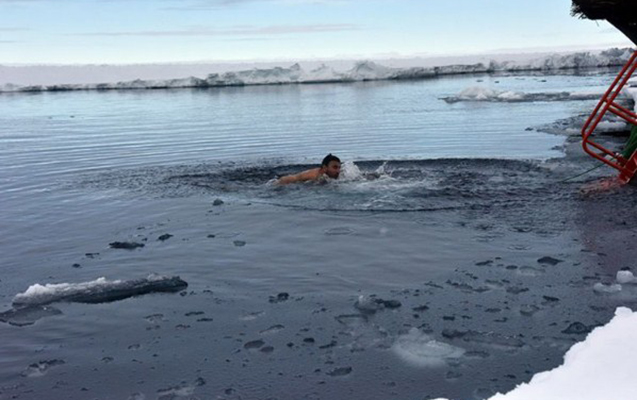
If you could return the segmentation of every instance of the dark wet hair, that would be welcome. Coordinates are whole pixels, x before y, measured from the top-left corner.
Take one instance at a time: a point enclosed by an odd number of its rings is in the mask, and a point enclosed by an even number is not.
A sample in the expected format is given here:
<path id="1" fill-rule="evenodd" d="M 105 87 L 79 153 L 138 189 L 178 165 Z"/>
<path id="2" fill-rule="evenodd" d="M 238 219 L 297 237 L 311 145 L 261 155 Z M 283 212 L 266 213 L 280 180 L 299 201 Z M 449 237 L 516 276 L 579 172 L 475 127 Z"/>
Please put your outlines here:
<path id="1" fill-rule="evenodd" d="M 328 166 L 331 161 L 341 162 L 339 158 L 331 154 L 326 155 L 322 161 L 321 165 L 324 166 Z"/>

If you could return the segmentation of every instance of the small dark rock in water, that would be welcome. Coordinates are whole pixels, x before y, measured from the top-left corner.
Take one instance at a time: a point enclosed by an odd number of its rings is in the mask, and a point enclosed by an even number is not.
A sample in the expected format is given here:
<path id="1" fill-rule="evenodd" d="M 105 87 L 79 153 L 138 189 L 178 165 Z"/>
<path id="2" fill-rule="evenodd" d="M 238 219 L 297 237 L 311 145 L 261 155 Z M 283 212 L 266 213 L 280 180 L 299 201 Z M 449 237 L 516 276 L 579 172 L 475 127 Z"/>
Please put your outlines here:
<path id="1" fill-rule="evenodd" d="M 305 343 L 311 344 L 315 343 L 315 339 L 311 337 L 307 337 L 309 338 L 304 338 L 303 341 Z"/>
<path id="2" fill-rule="evenodd" d="M 134 242 L 113 242 L 109 244 L 110 247 L 116 249 L 121 249 L 132 250 L 137 248 L 141 248 L 145 246 L 146 245 Z"/>
<path id="3" fill-rule="evenodd" d="M 479 358 L 484 359 L 489 357 L 491 355 L 487 352 L 485 351 L 481 351 L 477 350 L 479 351 L 469 351 L 465 353 L 465 356 L 469 358 Z"/>
<path id="4" fill-rule="evenodd" d="M 571 324 L 564 330 L 560 332 L 567 334 L 583 334 L 588 333 L 590 332 L 590 328 L 582 323 L 580 322 L 575 322 Z"/>
<path id="5" fill-rule="evenodd" d="M 104 357 L 100 360 L 105 363 L 109 363 L 115 360 L 113 359 L 115 358 L 109 356 L 105 357 Z"/>
<path id="6" fill-rule="evenodd" d="M 513 270 L 518 269 L 518 266 L 516 265 L 509 265 L 505 267 L 508 270 Z"/>
<path id="7" fill-rule="evenodd" d="M 412 310 L 418 312 L 422 312 L 427 310 L 430 308 L 426 305 L 422 305 L 420 306 L 419 306 L 412 308 Z"/>
<path id="8" fill-rule="evenodd" d="M 493 260 L 485 260 L 487 261 L 476 262 L 475 265 L 478 266 L 487 266 L 493 264 Z"/>
<path id="9" fill-rule="evenodd" d="M 274 296 L 270 296 L 269 301 L 271 303 L 276 303 L 288 300 L 289 298 L 289 294 L 285 292 L 281 292 L 283 293 L 279 293 L 276 297 Z"/>
<path id="10" fill-rule="evenodd" d="M 219 199 L 215 199 L 212 204 L 214 206 L 219 206 L 224 204 L 223 200 Z"/>
<path id="11" fill-rule="evenodd" d="M 213 320 L 213 318 L 200 318 L 195 321 L 199 322 L 212 322 Z"/>
<path id="12" fill-rule="evenodd" d="M 520 313 L 521 315 L 529 317 L 536 313 L 536 312 L 540 310 L 540 308 L 534 305 L 523 305 L 520 309 Z"/>
<path id="13" fill-rule="evenodd" d="M 470 332 L 466 331 L 454 330 L 448 329 L 444 329 L 442 332 L 442 336 L 448 339 L 456 339 L 461 338 L 468 334 Z"/>
<path id="14" fill-rule="evenodd" d="M 235 246 L 240 247 L 242 247 L 246 245 L 246 242 L 244 241 L 236 240 L 233 242 Z"/>
<path id="15" fill-rule="evenodd" d="M 511 286 L 513 287 L 508 287 L 506 290 L 507 293 L 516 294 L 516 295 L 521 293 L 529 291 L 529 289 L 527 288 L 516 286 Z"/>
<path id="16" fill-rule="evenodd" d="M 217 236 L 213 234 L 209 234 L 208 236 L 207 234 L 207 238 L 214 238 Z"/>
<path id="17" fill-rule="evenodd" d="M 546 264 L 554 266 L 561 262 L 563 262 L 563 260 L 557 259 L 549 256 L 545 256 L 537 260 L 538 263 L 542 264 Z"/>
<path id="18" fill-rule="evenodd" d="M 170 234 L 164 234 L 160 236 L 159 236 L 157 240 L 162 241 L 164 241 L 169 239 L 174 236 Z"/>
<path id="19" fill-rule="evenodd" d="M 443 320 L 449 321 L 453 321 L 455 320 L 455 316 L 442 316 Z"/>
<path id="20" fill-rule="evenodd" d="M 85 256 L 88 258 L 92 259 L 100 255 L 100 253 L 85 253 Z"/>
<path id="21" fill-rule="evenodd" d="M 186 313 L 185 316 L 196 316 L 205 314 L 205 312 L 201 311 L 191 311 Z"/>
<path id="22" fill-rule="evenodd" d="M 445 379 L 450 380 L 457 379 L 463 376 L 462 375 L 462 374 L 456 371 L 448 371 L 445 377 Z"/>
<path id="23" fill-rule="evenodd" d="M 277 325 L 273 325 L 266 329 L 260 331 L 259 333 L 263 335 L 268 334 L 272 334 L 277 333 L 284 329 L 285 328 L 284 326 L 280 324 L 275 324 Z"/>
<path id="24" fill-rule="evenodd" d="M 75 263 L 71 266 L 74 268 L 81 268 L 81 265 L 77 263 Z"/>
<path id="25" fill-rule="evenodd" d="M 338 344 L 337 341 L 333 340 L 329 343 L 324 345 L 319 346 L 319 349 L 326 349 L 334 347 Z"/>
<path id="26" fill-rule="evenodd" d="M 326 373 L 328 375 L 333 377 L 344 376 L 349 375 L 352 371 L 352 367 L 340 367 L 332 370 Z"/>
<path id="27" fill-rule="evenodd" d="M 401 302 L 397 300 L 393 300 L 375 299 L 376 303 L 381 304 L 386 308 L 391 309 L 393 309 L 398 308 L 402 306 Z"/>
<path id="28" fill-rule="evenodd" d="M 255 341 L 251 341 L 244 344 L 244 348 L 247 349 L 254 349 L 261 348 L 266 343 L 262 340 L 253 340 Z"/>
<path id="29" fill-rule="evenodd" d="M 548 302 L 557 302 L 561 299 L 555 297 L 547 296 L 543 296 L 543 299 Z"/>
<path id="30" fill-rule="evenodd" d="M 266 353 L 272 353 L 274 351 L 274 347 L 272 346 L 265 346 L 260 349 L 261 352 Z"/>

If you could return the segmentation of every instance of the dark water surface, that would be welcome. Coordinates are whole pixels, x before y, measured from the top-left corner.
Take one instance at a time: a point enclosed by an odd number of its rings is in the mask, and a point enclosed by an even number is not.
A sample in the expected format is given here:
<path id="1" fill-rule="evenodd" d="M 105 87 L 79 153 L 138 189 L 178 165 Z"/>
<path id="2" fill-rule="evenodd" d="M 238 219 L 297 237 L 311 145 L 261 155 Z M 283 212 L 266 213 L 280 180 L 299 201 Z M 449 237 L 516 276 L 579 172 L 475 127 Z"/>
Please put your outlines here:
<path id="1" fill-rule="evenodd" d="M 189 286 L 181 293 L 156 293 L 103 304 L 53 303 L 51 307 L 0 325 L 0 399 L 214 399 L 421 399 L 426 398 L 483 399 L 497 391 L 506 391 L 540 371 L 560 365 L 565 351 L 591 328 L 609 321 L 617 305 L 633 305 L 634 293 L 597 294 L 591 289 L 596 282 L 610 283 L 616 271 L 633 260 L 625 250 L 634 236 L 633 187 L 596 191 L 597 177 L 563 180 L 595 164 L 559 155 L 564 138 L 525 129 L 579 114 L 592 106 L 592 101 L 505 103 L 446 103 L 440 100 L 475 84 L 524 92 L 598 90 L 609 79 L 607 73 L 582 76 L 544 76 L 466 77 L 422 82 L 239 88 L 205 91 L 163 91 L 0 95 L 0 269 L 0 312 L 12 309 L 12 298 L 34 284 L 146 278 L 151 273 L 180 276 Z M 339 182 L 275 187 L 270 179 L 309 167 L 329 151 L 349 161 Z M 109 246 L 115 242 L 145 244 L 130 251 Z"/>

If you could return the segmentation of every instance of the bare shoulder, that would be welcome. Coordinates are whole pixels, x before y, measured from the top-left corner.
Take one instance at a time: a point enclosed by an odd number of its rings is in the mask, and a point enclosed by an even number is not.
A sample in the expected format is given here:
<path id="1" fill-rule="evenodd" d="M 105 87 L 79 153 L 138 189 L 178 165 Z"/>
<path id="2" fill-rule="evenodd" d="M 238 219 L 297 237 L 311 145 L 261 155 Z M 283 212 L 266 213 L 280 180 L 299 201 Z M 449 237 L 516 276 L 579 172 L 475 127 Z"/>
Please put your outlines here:
<path id="1" fill-rule="evenodd" d="M 297 182 L 303 182 L 307 181 L 316 180 L 322 175 L 320 168 L 316 168 L 308 170 L 292 175 L 288 175 L 281 178 L 276 182 L 279 184 L 285 184 Z"/>

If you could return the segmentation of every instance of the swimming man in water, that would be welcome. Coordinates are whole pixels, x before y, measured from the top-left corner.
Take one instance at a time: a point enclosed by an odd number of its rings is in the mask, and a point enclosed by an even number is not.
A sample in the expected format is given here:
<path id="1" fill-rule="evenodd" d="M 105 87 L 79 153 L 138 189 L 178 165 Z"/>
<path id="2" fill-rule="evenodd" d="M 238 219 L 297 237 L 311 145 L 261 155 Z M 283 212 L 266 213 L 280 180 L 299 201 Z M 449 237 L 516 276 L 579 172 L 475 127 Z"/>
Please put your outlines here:
<path id="1" fill-rule="evenodd" d="M 319 167 L 304 171 L 297 174 L 284 176 L 277 180 L 277 184 L 282 185 L 299 182 L 313 181 L 317 181 L 328 177 L 334 179 L 338 179 L 341 168 L 341 163 L 339 158 L 329 153 L 322 161 L 321 166 Z"/>

